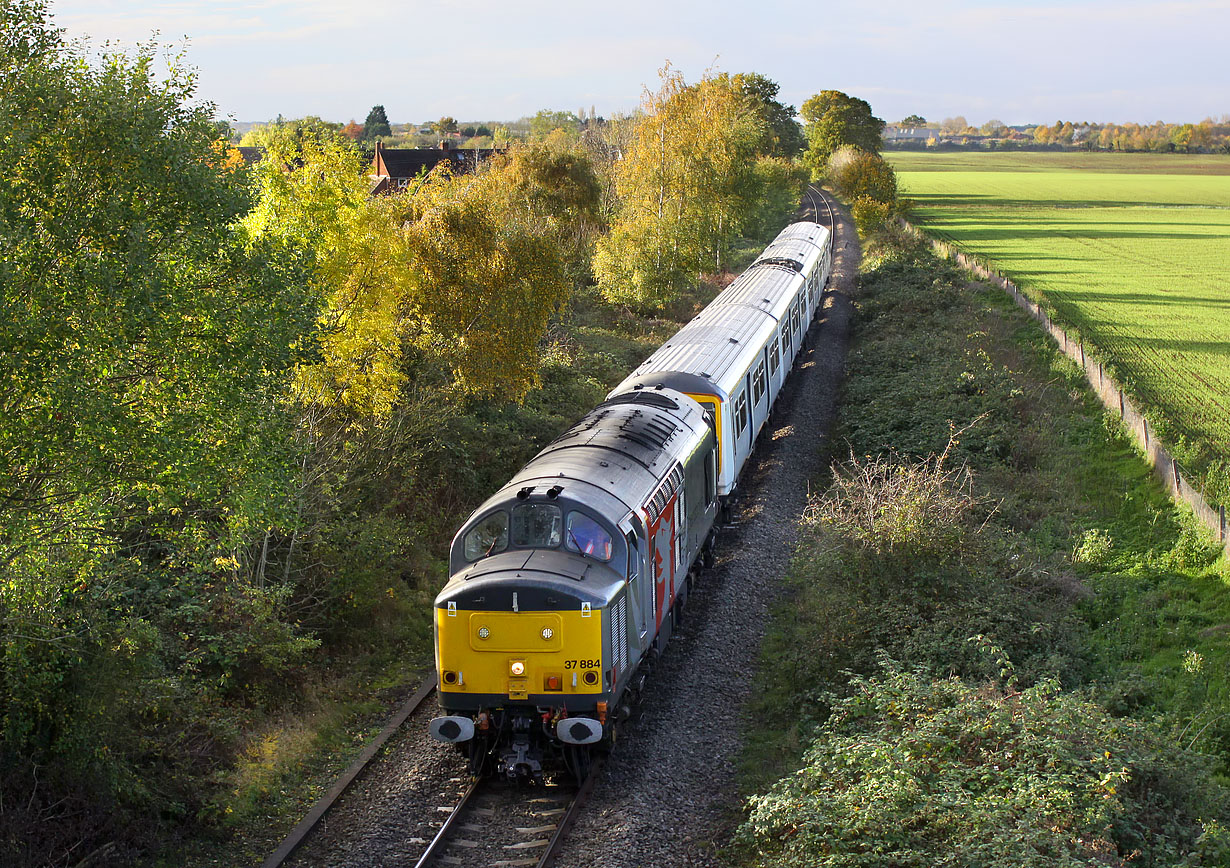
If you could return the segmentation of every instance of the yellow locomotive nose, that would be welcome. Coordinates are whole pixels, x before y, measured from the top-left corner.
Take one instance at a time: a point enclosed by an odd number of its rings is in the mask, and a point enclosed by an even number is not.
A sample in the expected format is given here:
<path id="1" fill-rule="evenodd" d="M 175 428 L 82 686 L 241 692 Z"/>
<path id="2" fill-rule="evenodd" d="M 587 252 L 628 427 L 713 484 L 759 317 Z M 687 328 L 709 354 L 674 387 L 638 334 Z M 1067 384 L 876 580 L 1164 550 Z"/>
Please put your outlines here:
<path id="1" fill-rule="evenodd" d="M 602 611 L 574 609 L 517 612 L 463 609 L 450 614 L 446 608 L 437 608 L 437 652 L 442 694 L 502 695 L 514 700 L 526 700 L 535 696 L 601 693 L 600 667 L 602 655 Z"/>

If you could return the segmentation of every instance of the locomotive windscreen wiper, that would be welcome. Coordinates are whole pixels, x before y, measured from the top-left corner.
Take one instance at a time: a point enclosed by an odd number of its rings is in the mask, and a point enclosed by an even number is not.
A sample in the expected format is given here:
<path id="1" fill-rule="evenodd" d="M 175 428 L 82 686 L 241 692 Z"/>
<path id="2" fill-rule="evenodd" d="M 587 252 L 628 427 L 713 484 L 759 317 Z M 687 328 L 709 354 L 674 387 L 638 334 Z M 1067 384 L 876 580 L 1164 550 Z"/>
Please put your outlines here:
<path id="1" fill-rule="evenodd" d="M 581 546 L 571 528 L 567 528 L 567 532 L 578 552 L 583 558 L 587 558 L 587 554 L 583 551 Z"/>

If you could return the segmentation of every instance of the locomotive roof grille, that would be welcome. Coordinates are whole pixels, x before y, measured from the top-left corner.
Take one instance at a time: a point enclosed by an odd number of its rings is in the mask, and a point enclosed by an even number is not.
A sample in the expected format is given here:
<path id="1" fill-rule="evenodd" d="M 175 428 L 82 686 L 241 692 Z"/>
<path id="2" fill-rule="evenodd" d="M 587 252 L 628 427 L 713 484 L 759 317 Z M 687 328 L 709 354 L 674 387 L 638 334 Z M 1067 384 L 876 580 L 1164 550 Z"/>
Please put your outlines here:
<path id="1" fill-rule="evenodd" d="M 762 259 L 754 264 L 758 266 L 776 266 L 786 268 L 796 272 L 802 271 L 802 263 L 796 259 L 784 257 L 773 257 L 775 258 Z"/>
<path id="2" fill-rule="evenodd" d="M 650 498 L 645 507 L 651 522 L 657 521 L 667 503 L 683 484 L 684 474 L 681 465 L 676 463 Z"/>

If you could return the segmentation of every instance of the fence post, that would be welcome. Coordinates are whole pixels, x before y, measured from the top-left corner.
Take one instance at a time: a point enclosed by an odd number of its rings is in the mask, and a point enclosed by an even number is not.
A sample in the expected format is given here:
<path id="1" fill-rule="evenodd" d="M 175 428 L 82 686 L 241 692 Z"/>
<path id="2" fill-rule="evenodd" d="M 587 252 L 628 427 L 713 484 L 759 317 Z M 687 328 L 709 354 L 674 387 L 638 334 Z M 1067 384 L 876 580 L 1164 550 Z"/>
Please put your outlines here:
<path id="1" fill-rule="evenodd" d="M 1079 344 L 1081 363 L 1083 369 L 1086 364 L 1086 359 L 1084 350 L 1083 345 L 1083 338 L 1081 338 Z"/>
<path id="2" fill-rule="evenodd" d="M 1121 418 L 1125 418 L 1126 414 L 1125 410 L 1124 397 L 1122 390 L 1117 390 L 1119 399 L 1119 403 L 1121 415 Z"/>
<path id="3" fill-rule="evenodd" d="M 1150 443 L 1149 432 L 1149 428 L 1147 418 L 1141 416 L 1141 418 L 1144 436 L 1144 442 L 1146 454 L 1148 456 Z"/>
<path id="4" fill-rule="evenodd" d="M 1219 505 L 1218 509 L 1219 513 L 1219 541 L 1225 542 L 1226 536 L 1226 511 L 1224 505 Z"/>
<path id="5" fill-rule="evenodd" d="M 1181 477 L 1180 475 L 1179 462 L 1175 459 L 1172 458 L 1172 471 L 1175 489 L 1176 493 L 1181 493 L 1182 488 L 1180 481 Z"/>

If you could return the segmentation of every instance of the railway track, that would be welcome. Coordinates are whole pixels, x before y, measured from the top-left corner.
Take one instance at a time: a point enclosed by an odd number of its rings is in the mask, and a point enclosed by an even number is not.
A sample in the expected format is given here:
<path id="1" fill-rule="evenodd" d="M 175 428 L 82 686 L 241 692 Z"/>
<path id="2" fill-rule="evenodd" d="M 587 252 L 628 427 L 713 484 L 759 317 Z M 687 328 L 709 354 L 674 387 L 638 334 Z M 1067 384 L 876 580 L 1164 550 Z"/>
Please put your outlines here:
<path id="1" fill-rule="evenodd" d="M 279 868 L 287 862 L 320 824 L 328 812 L 356 780 L 360 778 L 388 741 L 429 698 L 434 696 L 438 685 L 434 674 L 426 679 L 420 687 L 398 710 L 388 721 L 376 738 L 368 744 L 359 756 L 346 770 L 330 790 L 319 800 L 270 857 L 262 863 L 262 868 Z"/>
<path id="2" fill-rule="evenodd" d="M 499 779 L 475 779 L 452 809 L 426 851 L 415 864 L 415 868 L 458 865 L 498 868 L 547 868 L 552 864 L 561 844 L 601 771 L 602 760 L 595 760 L 587 778 L 579 787 L 565 783 L 555 783 L 544 786 L 527 787 Z"/>
<path id="3" fill-rule="evenodd" d="M 826 226 L 830 229 L 829 248 L 832 252 L 836 238 L 836 223 L 835 214 L 827 195 L 817 187 L 809 184 L 806 193 L 808 204 L 802 211 L 800 215 L 801 219 L 810 220 Z"/>

